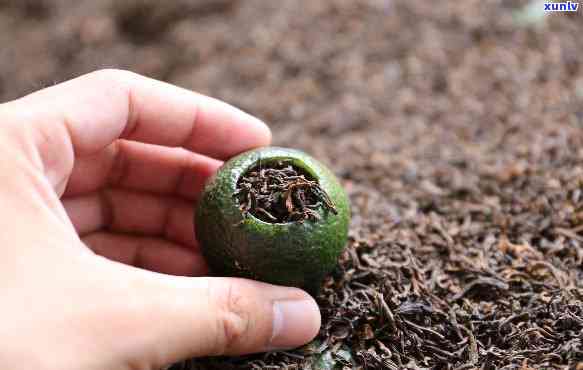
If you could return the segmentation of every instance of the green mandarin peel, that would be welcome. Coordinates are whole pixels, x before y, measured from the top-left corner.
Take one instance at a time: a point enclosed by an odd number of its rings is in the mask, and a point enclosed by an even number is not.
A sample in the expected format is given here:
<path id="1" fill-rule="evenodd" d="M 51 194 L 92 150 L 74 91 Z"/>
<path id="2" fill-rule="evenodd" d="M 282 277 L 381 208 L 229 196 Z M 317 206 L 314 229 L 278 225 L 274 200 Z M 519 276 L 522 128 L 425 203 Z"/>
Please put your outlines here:
<path id="1" fill-rule="evenodd" d="M 196 232 L 199 243 L 213 275 L 243 277 L 279 285 L 293 286 L 305 289 L 313 295 L 317 293 L 324 277 L 333 269 L 346 243 L 350 219 L 350 209 L 348 197 L 335 175 L 321 163 L 305 153 L 297 150 L 274 147 L 265 147 L 243 153 L 226 162 L 206 184 L 195 213 Z"/>

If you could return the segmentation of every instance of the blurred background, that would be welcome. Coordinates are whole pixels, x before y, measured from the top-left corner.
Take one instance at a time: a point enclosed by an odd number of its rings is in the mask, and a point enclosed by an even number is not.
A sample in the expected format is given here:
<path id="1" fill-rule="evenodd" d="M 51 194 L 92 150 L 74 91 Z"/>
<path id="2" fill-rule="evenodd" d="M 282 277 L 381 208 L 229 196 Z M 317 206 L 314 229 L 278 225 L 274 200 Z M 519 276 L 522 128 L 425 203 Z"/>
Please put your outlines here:
<path id="1" fill-rule="evenodd" d="M 549 133 L 536 127 L 563 125 L 567 131 L 583 124 L 583 13 L 544 15 L 541 1 L 466 0 L 462 1 L 346 0 L 293 1 L 180 0 L 161 2 L 154 0 L 101 1 L 51 0 L 0 0 L 0 101 L 6 101 L 35 90 L 99 68 L 123 68 L 157 78 L 228 101 L 266 121 L 274 130 L 276 144 L 299 147 L 330 161 L 342 175 L 349 172 L 360 184 L 380 182 L 392 189 L 418 176 L 430 176 L 436 167 L 424 168 L 424 159 L 471 160 L 473 155 L 486 154 L 490 163 L 504 162 Z M 373 179 L 367 166 L 384 167 Z"/>
<path id="2" fill-rule="evenodd" d="M 350 246 L 361 256 L 375 249 L 398 245 L 427 266 L 426 275 L 444 273 L 452 279 L 451 286 L 432 285 L 428 290 L 446 297 L 459 293 L 467 276 L 449 271 L 454 266 L 500 272 L 516 262 L 501 255 L 496 243 L 502 233 L 515 243 L 528 243 L 573 286 L 580 286 L 583 256 L 577 226 L 582 223 L 583 141 L 583 8 L 574 13 L 544 14 L 541 1 L 479 0 L 445 1 L 379 0 L 245 0 L 129 0 L 125 1 L 29 0 L 0 0 L 0 103 L 98 68 L 124 68 L 225 100 L 266 121 L 273 130 L 275 144 L 303 149 L 330 165 L 341 178 L 352 198 L 354 215 Z M 436 247 L 439 237 L 426 223 L 440 224 L 467 258 L 464 262 Z M 325 318 L 347 314 L 323 307 Z M 521 361 L 509 358 L 499 364 Z M 341 339 L 350 342 L 352 333 Z M 426 364 L 439 363 L 435 357 Z"/>
<path id="3" fill-rule="evenodd" d="M 421 203 L 433 202 L 436 196 L 476 193 L 473 202 L 482 203 L 493 187 L 511 185 L 510 180 L 521 175 L 536 176 L 525 196 L 530 203 L 550 181 L 551 189 L 576 183 L 577 171 L 556 165 L 581 159 L 580 132 L 583 116 L 583 12 L 544 14 L 542 1 L 478 0 L 450 1 L 369 0 L 268 1 L 264 0 L 178 0 L 161 3 L 155 0 L 106 0 L 83 2 L 72 0 L 0 0 L 0 101 L 5 101 L 99 68 L 124 68 L 225 100 L 265 120 L 273 128 L 275 144 L 304 149 L 331 165 L 351 190 L 357 211 L 364 201 L 367 214 L 376 212 L 378 217 L 393 220 L 416 214 Z M 355 233 L 363 212 L 356 212 Z M 493 200 L 498 205 L 505 199 Z"/>

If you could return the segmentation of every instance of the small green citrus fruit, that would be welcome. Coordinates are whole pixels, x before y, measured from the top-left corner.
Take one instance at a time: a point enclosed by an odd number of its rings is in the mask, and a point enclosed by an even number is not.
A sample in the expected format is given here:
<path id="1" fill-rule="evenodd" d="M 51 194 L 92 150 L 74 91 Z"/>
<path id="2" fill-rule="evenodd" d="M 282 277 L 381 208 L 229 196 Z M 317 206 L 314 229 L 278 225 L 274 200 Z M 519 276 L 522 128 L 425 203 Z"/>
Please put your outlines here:
<path id="1" fill-rule="evenodd" d="M 348 197 L 335 175 L 321 163 L 305 153 L 297 150 L 274 147 L 265 147 L 243 153 L 226 162 L 207 183 L 197 207 L 195 217 L 197 239 L 213 275 L 245 277 L 274 284 L 304 288 L 313 294 L 317 292 L 323 279 L 334 267 L 346 243 L 350 219 L 350 210 Z"/>

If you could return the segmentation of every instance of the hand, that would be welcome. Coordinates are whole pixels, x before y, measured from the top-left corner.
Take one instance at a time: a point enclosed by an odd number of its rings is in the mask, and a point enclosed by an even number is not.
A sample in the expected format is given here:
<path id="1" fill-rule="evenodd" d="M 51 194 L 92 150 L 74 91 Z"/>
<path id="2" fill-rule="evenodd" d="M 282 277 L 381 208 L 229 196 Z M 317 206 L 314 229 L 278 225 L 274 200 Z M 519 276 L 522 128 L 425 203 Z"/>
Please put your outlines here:
<path id="1" fill-rule="evenodd" d="M 0 105 L 0 333 L 0 365 L 7 369 L 84 369 L 157 369 L 184 358 L 224 354 L 232 355 L 299 346 L 313 338 L 319 329 L 320 317 L 316 302 L 301 290 L 264 284 L 244 279 L 203 277 L 207 270 L 192 231 L 193 207 L 206 178 L 227 158 L 249 148 L 270 144 L 270 132 L 262 122 L 220 101 L 125 71 L 103 70 L 36 92 L 21 99 Z"/>

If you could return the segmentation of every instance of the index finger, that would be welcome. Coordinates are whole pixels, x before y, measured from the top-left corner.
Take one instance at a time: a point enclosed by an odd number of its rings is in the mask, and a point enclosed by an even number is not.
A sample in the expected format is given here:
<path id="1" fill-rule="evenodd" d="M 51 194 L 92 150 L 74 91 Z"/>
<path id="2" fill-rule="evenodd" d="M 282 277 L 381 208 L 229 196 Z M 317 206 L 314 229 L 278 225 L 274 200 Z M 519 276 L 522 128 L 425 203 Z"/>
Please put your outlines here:
<path id="1" fill-rule="evenodd" d="M 119 138 L 167 146 L 178 146 L 219 159 L 225 159 L 248 149 L 270 144 L 271 133 L 263 122 L 224 102 L 169 84 L 126 71 L 116 70 L 100 70 L 31 94 L 17 101 L 42 131 L 41 141 L 60 144 L 61 140 L 50 138 L 52 132 L 58 132 L 58 125 L 63 125 L 70 137 L 70 141 L 76 155 L 93 154 Z M 54 153 L 62 153 L 63 147 L 45 148 Z"/>

